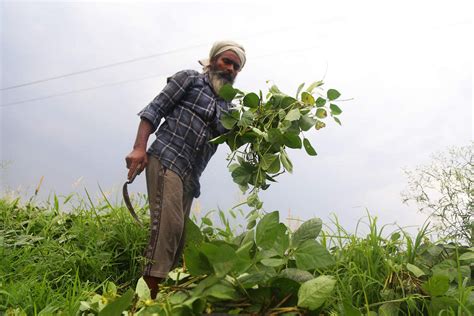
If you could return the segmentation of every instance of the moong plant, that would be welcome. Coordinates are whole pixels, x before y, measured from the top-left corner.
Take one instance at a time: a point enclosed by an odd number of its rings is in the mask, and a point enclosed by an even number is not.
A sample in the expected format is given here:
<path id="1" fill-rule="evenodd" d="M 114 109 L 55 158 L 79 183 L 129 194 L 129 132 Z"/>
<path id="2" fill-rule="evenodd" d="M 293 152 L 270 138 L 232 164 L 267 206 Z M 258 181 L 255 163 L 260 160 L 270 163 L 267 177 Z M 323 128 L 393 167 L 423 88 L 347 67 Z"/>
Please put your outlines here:
<path id="1" fill-rule="evenodd" d="M 305 133 L 310 133 L 310 130 L 319 130 L 327 126 L 325 120 L 330 117 L 341 126 L 339 115 L 343 112 L 335 102 L 339 100 L 340 94 L 336 89 L 323 90 L 323 81 L 315 81 L 304 90 L 304 83 L 299 86 L 296 95 L 292 97 L 284 93 L 275 85 L 271 86 L 265 98 L 261 91 L 257 94 L 253 92 L 245 93 L 226 84 L 220 91 L 221 97 L 228 101 L 234 100 L 237 104 L 227 113 L 223 114 L 221 120 L 224 127 L 230 130 L 226 133 L 210 141 L 217 144 L 226 142 L 231 151 L 229 158 L 229 168 L 233 179 L 244 192 L 251 188 L 252 193 L 267 189 L 277 176 L 286 171 L 292 173 L 293 166 L 287 152 L 287 148 L 299 149 L 303 147 L 310 156 L 317 156 L 316 151 Z"/>

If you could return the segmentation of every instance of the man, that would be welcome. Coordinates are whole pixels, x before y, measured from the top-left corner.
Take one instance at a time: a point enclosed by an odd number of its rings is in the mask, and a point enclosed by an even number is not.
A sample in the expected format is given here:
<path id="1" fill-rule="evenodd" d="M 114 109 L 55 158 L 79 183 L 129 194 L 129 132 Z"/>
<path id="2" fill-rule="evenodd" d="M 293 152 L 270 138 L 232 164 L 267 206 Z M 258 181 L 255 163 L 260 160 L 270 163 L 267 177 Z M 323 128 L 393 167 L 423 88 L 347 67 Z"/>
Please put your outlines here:
<path id="1" fill-rule="evenodd" d="M 232 41 L 221 41 L 214 44 L 207 59 L 199 61 L 203 67 L 203 74 L 193 70 L 180 71 L 168 79 L 167 84 L 158 96 L 138 114 L 141 118 L 135 143 L 132 151 L 126 158 L 129 180 L 135 172 L 140 172 L 146 168 L 146 178 L 151 220 L 150 221 L 150 237 L 145 256 L 148 260 L 143 272 L 143 276 L 150 289 L 152 298 L 156 297 L 158 285 L 176 265 L 183 250 L 185 222 L 189 215 L 193 198 L 200 195 L 199 179 L 208 162 L 217 149 L 217 145 L 209 144 L 209 140 L 226 132 L 220 121 L 221 114 L 229 110 L 230 104 L 218 96 L 218 92 L 224 84 L 232 84 L 246 61 L 245 51 L 242 46 Z M 149 135 L 157 129 L 156 139 L 146 152 L 146 148 Z M 162 118 L 166 119 L 160 127 L 159 125 Z"/>

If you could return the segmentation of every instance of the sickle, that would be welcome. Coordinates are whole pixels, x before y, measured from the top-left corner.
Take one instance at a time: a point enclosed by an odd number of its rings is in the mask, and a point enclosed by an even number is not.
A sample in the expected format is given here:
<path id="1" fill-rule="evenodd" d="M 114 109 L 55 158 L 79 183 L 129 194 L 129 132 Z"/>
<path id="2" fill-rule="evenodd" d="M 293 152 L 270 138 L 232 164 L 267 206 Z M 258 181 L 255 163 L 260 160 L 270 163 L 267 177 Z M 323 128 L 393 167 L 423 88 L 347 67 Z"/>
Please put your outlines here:
<path id="1" fill-rule="evenodd" d="M 123 188 L 123 197 L 126 205 L 130 213 L 137 223 L 142 227 L 143 227 L 143 223 L 142 223 L 134 210 L 133 206 L 132 206 L 128 192 L 128 187 L 127 189 L 128 184 L 131 184 L 139 173 L 138 171 L 140 166 L 137 166 L 130 180 L 128 180 L 124 183 Z"/>

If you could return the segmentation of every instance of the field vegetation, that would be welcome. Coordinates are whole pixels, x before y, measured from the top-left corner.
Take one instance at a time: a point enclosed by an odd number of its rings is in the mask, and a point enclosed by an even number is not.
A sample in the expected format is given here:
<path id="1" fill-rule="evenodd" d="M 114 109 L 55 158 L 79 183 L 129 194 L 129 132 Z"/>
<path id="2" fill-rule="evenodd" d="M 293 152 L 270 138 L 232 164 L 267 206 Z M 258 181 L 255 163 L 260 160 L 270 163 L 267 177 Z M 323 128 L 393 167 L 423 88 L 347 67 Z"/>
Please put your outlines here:
<path id="1" fill-rule="evenodd" d="M 380 226 L 375 218 L 370 216 L 359 222 L 360 227 L 365 226 L 368 234 L 350 233 L 338 224 L 337 218 L 328 226 L 316 218 L 305 221 L 293 232 L 280 220 L 278 212 L 247 213 L 247 226 L 239 229 L 232 223 L 244 213 L 234 210 L 230 212 L 216 211 L 188 223 L 186 248 L 181 266 L 170 274 L 157 299 L 151 301 L 146 285 L 140 277 L 147 232 L 138 226 L 123 205 L 113 205 L 105 198 L 99 203 L 81 200 L 77 194 L 66 197 L 54 197 L 50 203 L 23 202 L 19 200 L 0 200 L 0 311 L 9 315 L 119 315 L 123 312 L 135 315 L 198 315 L 209 313 L 260 315 L 471 315 L 474 311 L 472 271 L 474 260 L 474 249 L 454 243 L 434 242 L 429 239 L 429 227 L 423 226 L 415 237 L 396 227 Z M 135 199 L 136 207 L 143 221 L 147 221 L 147 206 L 143 199 Z M 65 204 L 72 205 L 73 212 L 60 212 Z"/>
<path id="2" fill-rule="evenodd" d="M 244 93 L 229 86 L 224 87 L 220 95 L 227 100 L 236 100 L 240 104 L 222 116 L 222 122 L 228 132 L 209 141 L 217 144 L 225 143 L 230 147 L 229 171 L 241 190 L 248 193 L 244 211 L 237 206 L 228 211 L 216 210 L 188 221 L 186 227 L 186 246 L 180 265 L 161 286 L 157 300 L 152 300 L 147 286 L 140 276 L 144 261 L 142 255 L 149 233 L 135 222 L 123 204 L 111 204 L 104 193 L 100 202 L 93 202 L 88 193 L 86 201 L 78 195 L 54 196 L 45 203 L 4 198 L 0 200 L 0 312 L 9 315 L 203 315 L 368 315 L 470 315 L 474 314 L 472 224 L 472 149 L 467 162 L 452 168 L 426 169 L 411 174 L 412 189 L 404 200 L 419 203 L 425 211 L 431 209 L 448 233 L 447 239 L 433 240 L 430 226 L 425 224 L 414 237 L 400 227 L 381 225 L 370 215 L 359 221 L 354 233 L 341 226 L 335 216 L 330 223 L 324 223 L 318 218 L 307 219 L 292 231 L 281 219 L 278 211 L 266 212 L 258 195 L 259 191 L 268 189 L 283 172 L 292 172 L 293 166 L 286 149 L 304 149 L 310 157 L 318 154 L 306 134 L 325 128 L 327 119 L 341 125 L 340 93 L 336 89 L 322 90 L 323 81 L 317 81 L 303 90 L 304 84 L 300 85 L 294 98 L 283 93 L 273 85 L 264 99 L 262 93 Z M 148 222 L 146 197 L 140 195 L 135 200 L 135 206 L 143 222 Z M 437 180 L 438 186 L 430 185 Z"/>

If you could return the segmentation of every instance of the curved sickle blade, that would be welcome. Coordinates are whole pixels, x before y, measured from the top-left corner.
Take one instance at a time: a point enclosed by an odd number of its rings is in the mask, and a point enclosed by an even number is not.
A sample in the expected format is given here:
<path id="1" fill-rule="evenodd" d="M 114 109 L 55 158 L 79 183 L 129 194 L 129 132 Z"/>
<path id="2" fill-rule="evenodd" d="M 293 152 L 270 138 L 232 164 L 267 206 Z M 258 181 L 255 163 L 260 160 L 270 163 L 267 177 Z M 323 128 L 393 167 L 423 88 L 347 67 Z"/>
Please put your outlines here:
<path id="1" fill-rule="evenodd" d="M 143 223 L 142 223 L 134 210 L 129 197 L 128 190 L 128 184 L 133 182 L 133 181 L 136 176 L 136 172 L 131 179 L 124 183 L 123 188 L 123 197 L 126 205 L 130 213 L 137 223 L 142 227 L 143 227 Z"/>

